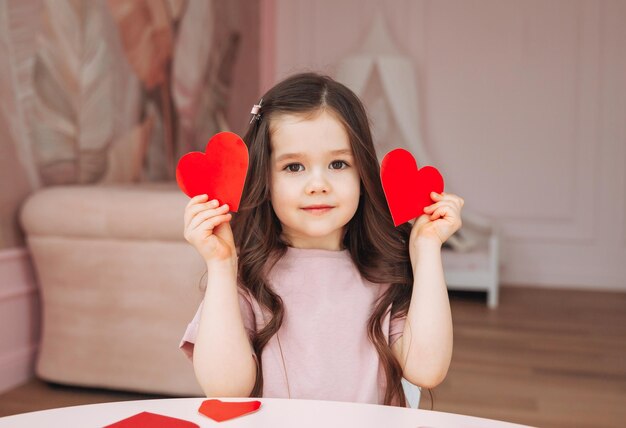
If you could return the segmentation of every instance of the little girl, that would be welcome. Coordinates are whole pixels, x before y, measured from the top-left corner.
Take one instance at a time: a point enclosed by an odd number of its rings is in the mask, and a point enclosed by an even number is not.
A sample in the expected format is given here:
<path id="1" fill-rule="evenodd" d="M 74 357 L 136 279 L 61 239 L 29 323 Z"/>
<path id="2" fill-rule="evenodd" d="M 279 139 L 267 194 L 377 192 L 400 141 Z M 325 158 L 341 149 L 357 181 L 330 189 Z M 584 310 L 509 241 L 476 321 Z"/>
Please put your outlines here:
<path id="1" fill-rule="evenodd" d="M 434 202 L 414 223 L 394 227 L 381 185 L 378 163 L 364 107 L 352 91 L 329 77 L 308 73 L 289 77 L 264 94 L 244 138 L 249 150 L 250 164 L 239 211 L 233 216 L 227 207 L 202 195 L 192 198 L 184 211 L 185 237 L 207 262 L 207 280 L 204 299 L 183 337 L 181 348 L 192 358 L 196 377 L 207 396 L 255 396 L 347 401 L 406 406 L 400 378 L 429 389 L 443 381 L 450 363 L 452 348 L 452 322 L 441 260 L 441 245 L 461 226 L 462 198 L 451 194 L 430 194 Z"/>

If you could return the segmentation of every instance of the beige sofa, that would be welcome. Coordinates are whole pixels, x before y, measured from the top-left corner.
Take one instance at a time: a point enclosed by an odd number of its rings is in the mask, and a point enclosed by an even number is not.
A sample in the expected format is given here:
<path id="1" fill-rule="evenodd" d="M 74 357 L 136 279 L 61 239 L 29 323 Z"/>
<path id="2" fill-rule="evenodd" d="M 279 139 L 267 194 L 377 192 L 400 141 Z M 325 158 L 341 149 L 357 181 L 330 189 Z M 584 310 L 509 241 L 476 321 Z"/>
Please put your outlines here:
<path id="1" fill-rule="evenodd" d="M 183 396 L 200 396 L 201 391 L 194 378 L 192 364 L 178 348 L 179 341 L 202 296 L 199 284 L 206 268 L 198 253 L 183 239 L 183 212 L 188 199 L 173 183 L 105 186 L 63 186 L 47 188 L 34 193 L 24 204 L 21 213 L 21 220 L 33 258 L 41 292 L 43 315 L 42 335 L 36 370 L 39 377 L 56 383 Z"/>

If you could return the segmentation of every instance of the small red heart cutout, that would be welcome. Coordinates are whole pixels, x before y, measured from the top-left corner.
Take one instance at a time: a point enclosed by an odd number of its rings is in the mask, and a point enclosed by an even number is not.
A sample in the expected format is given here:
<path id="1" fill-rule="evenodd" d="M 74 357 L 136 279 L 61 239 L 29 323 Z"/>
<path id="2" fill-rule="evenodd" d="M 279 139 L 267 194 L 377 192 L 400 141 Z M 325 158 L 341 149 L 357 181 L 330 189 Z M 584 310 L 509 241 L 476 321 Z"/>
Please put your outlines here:
<path id="1" fill-rule="evenodd" d="M 220 422 L 242 416 L 258 410 L 261 406 L 261 402 L 257 400 L 252 401 L 232 402 L 226 402 L 216 399 L 204 400 L 198 411 L 208 417 L 216 421 Z"/>
<path id="2" fill-rule="evenodd" d="M 176 174 L 177 183 L 182 191 L 190 197 L 202 194 L 208 194 L 208 200 L 216 199 L 222 204 L 228 204 L 231 211 L 237 212 L 242 194 L 248 167 L 248 150 L 242 139 L 236 134 L 229 132 L 220 132 L 212 137 L 208 142 L 204 153 L 200 152 L 190 152 L 181 157 L 177 165 Z"/>
<path id="3" fill-rule="evenodd" d="M 432 204 L 431 192 L 443 193 L 444 183 L 443 178 L 437 169 L 431 166 L 426 166 L 418 169 L 417 163 L 411 153 L 403 149 L 394 149 L 385 155 L 381 164 L 381 179 L 383 188 L 395 227 L 423 214 L 424 208 Z"/>

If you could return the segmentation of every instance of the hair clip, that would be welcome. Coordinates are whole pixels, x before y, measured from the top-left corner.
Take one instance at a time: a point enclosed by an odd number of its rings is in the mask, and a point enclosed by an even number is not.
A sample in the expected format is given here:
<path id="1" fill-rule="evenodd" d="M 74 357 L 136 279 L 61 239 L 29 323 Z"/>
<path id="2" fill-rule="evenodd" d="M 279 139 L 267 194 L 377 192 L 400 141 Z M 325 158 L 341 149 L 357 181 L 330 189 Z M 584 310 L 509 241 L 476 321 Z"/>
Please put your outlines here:
<path id="1" fill-rule="evenodd" d="M 259 120 L 261 116 L 259 112 L 262 106 L 263 101 L 262 97 L 257 105 L 255 104 L 252 109 L 250 113 L 251 114 L 253 115 L 249 123 L 251 124 L 254 120 Z"/>

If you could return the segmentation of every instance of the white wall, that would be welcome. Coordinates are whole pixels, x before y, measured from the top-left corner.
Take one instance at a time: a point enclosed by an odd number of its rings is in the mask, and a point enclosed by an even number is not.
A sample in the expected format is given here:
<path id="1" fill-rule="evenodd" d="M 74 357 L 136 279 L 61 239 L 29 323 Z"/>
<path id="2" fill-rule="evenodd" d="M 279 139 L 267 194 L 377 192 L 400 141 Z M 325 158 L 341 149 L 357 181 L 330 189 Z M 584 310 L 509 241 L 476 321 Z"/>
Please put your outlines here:
<path id="1" fill-rule="evenodd" d="M 304 69 L 320 70 L 333 75 L 337 62 L 360 44 L 376 12 L 383 12 L 397 46 L 412 59 L 417 71 L 423 138 L 434 162 L 446 178 L 447 190 L 463 195 L 467 209 L 496 219 L 504 232 L 502 282 L 510 284 L 626 290 L 626 41 L 626 2 L 618 0 L 571 0 L 531 1 L 477 0 L 473 1 L 407 0 L 368 1 L 354 0 L 275 0 L 274 63 L 265 67 L 274 70 L 275 80 Z"/>

